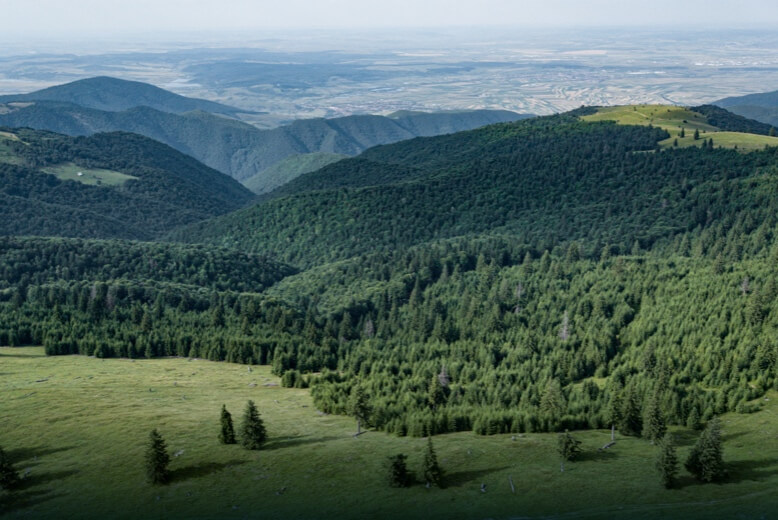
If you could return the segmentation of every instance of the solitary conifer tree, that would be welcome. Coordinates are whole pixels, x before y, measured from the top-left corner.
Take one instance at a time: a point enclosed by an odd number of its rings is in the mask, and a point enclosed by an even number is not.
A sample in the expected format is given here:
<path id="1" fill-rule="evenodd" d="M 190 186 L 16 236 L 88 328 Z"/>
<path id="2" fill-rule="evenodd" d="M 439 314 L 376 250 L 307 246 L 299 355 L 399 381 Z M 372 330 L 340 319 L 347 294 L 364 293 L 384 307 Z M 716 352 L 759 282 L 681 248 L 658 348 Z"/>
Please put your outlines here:
<path id="1" fill-rule="evenodd" d="M 667 429 L 664 417 L 660 407 L 658 394 L 654 394 L 649 401 L 646 412 L 643 429 L 643 436 L 650 440 L 652 444 L 653 444 L 663 438 Z"/>
<path id="2" fill-rule="evenodd" d="M 407 469 L 407 465 L 406 462 L 407 456 L 403 454 L 388 457 L 388 476 L 389 484 L 394 487 L 408 487 L 411 483 L 411 476 Z"/>
<path id="3" fill-rule="evenodd" d="M 221 411 L 221 430 L 219 437 L 220 442 L 224 444 L 235 444 L 236 442 L 235 434 L 231 414 L 227 410 L 224 404 Z"/>
<path id="4" fill-rule="evenodd" d="M 267 437 L 266 429 L 255 405 L 253 401 L 249 400 L 244 413 L 243 422 L 241 429 L 241 440 L 242 444 L 246 449 L 255 450 L 260 449 Z"/>
<path id="5" fill-rule="evenodd" d="M 360 384 L 358 384 L 353 388 L 349 403 L 349 413 L 357 420 L 357 435 L 361 434 L 361 427 L 363 423 L 367 423 L 370 413 L 370 407 L 364 390 Z"/>
<path id="6" fill-rule="evenodd" d="M 423 463 L 423 475 L 428 487 L 432 485 L 440 486 L 442 481 L 443 473 L 438 463 L 436 454 L 432 442 L 431 437 L 428 437 L 428 441 Z"/>
<path id="7" fill-rule="evenodd" d="M 12 490 L 19 482 L 19 476 L 10 459 L 0 446 L 0 489 Z"/>
<path id="8" fill-rule="evenodd" d="M 666 434 L 660 442 L 660 452 L 656 461 L 656 466 L 660 473 L 661 481 L 665 488 L 669 489 L 674 487 L 678 471 L 678 460 L 673 438 L 671 434 Z"/>
<path id="9" fill-rule="evenodd" d="M 560 433 L 558 437 L 558 450 L 561 460 L 561 471 L 564 471 L 564 465 L 565 461 L 572 461 L 576 459 L 581 452 L 580 441 L 576 439 L 566 430 L 564 433 Z"/>
<path id="10" fill-rule="evenodd" d="M 147 479 L 151 484 L 164 484 L 168 482 L 169 478 L 169 473 L 168 466 L 170 462 L 170 458 L 167 452 L 166 443 L 155 428 L 150 434 L 149 441 L 145 456 Z"/>
<path id="11" fill-rule="evenodd" d="M 685 468 L 698 479 L 707 482 L 713 482 L 721 479 L 726 475 L 726 471 L 722 455 L 722 450 L 721 427 L 718 418 L 713 418 L 705 429 L 701 434 L 697 442 L 691 451 L 685 463 Z"/>

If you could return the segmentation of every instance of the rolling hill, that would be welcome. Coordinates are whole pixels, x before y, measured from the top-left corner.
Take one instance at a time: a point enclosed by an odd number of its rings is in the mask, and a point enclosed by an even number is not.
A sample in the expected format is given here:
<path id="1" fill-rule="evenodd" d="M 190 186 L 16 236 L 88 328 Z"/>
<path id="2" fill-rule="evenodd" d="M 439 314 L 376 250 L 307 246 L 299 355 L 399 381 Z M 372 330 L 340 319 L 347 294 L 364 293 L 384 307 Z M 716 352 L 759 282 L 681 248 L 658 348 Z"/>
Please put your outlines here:
<path id="1" fill-rule="evenodd" d="M 405 112 L 384 116 L 363 115 L 329 119 L 300 120 L 274 129 L 262 130 L 232 118 L 222 116 L 227 112 L 213 109 L 197 100 L 181 101 L 179 95 L 171 99 L 160 94 L 165 102 L 154 103 L 150 106 L 137 104 L 147 99 L 156 100 L 144 87 L 160 90 L 150 86 L 120 83 L 117 92 L 139 88 L 141 94 L 128 96 L 125 104 L 105 102 L 114 80 L 101 79 L 78 89 L 78 95 L 68 95 L 74 84 L 53 88 L 56 95 L 47 95 L 43 100 L 35 100 L 38 93 L 0 98 L 0 126 L 27 127 L 74 135 L 89 135 L 99 132 L 123 131 L 141 134 L 164 143 L 242 182 L 247 182 L 254 176 L 251 186 L 263 186 L 267 189 L 277 186 L 279 178 L 288 178 L 297 169 L 284 167 L 285 174 L 280 177 L 272 170 L 265 179 L 261 174 L 276 163 L 295 155 L 317 153 L 356 155 L 370 147 L 416 137 L 456 132 L 494 123 L 517 120 L 528 116 L 506 111 L 491 110 L 458 111 L 431 113 Z M 187 108 L 191 110 L 181 112 L 172 108 Z M 100 108 L 110 106 L 112 110 Z"/>
<path id="2" fill-rule="evenodd" d="M 234 180 L 165 145 L 139 135 L 122 133 L 101 134 L 78 138 L 27 129 L 4 129 L 0 136 L 0 192 L 6 217 L 0 225 L 0 235 L 46 235 L 79 237 L 151 239 L 176 227 L 236 209 L 250 201 L 254 195 Z"/>
<path id="3" fill-rule="evenodd" d="M 185 97 L 146 83 L 102 76 L 79 80 L 69 83 L 55 86 L 25 94 L 0 96 L 0 104 L 17 102 L 48 101 L 73 104 L 102 111 L 117 112 L 143 106 L 166 112 L 178 114 L 198 110 L 231 116 L 246 111 L 207 100 Z"/>
<path id="4" fill-rule="evenodd" d="M 736 114 L 768 124 L 774 127 L 778 127 L 778 91 L 777 91 L 725 98 L 715 102 L 713 104 L 726 109 Z"/>

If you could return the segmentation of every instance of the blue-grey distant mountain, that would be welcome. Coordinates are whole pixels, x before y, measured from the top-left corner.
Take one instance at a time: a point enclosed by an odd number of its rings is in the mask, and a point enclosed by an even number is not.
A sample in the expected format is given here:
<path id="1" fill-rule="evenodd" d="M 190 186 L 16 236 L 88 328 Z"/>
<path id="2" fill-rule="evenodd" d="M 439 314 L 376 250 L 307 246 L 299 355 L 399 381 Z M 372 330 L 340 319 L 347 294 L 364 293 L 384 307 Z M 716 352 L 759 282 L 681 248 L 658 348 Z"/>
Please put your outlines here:
<path id="1" fill-rule="evenodd" d="M 712 104 L 728 109 L 729 111 L 739 115 L 778 127 L 778 90 L 770 92 L 753 94 L 742 96 L 725 98 L 715 102 Z"/>
<path id="2" fill-rule="evenodd" d="M 256 189 L 260 193 L 276 187 L 290 178 L 288 168 L 282 177 L 276 177 L 276 171 L 264 171 L 284 159 L 301 154 L 322 153 L 354 156 L 371 147 L 422 136 L 433 136 L 471 129 L 495 123 L 516 121 L 530 116 L 502 110 L 449 111 L 432 113 L 416 112 L 399 112 L 387 116 L 359 115 L 330 119 L 321 118 L 301 120 L 274 129 L 262 130 L 246 123 L 204 110 L 176 113 L 147 106 L 137 106 L 121 111 L 92 108 L 83 104 L 98 105 L 96 101 L 83 100 L 79 103 L 47 100 L 33 101 L 34 92 L 23 99 L 15 95 L 14 101 L 0 99 L 0 125 L 46 130 L 73 135 L 89 135 L 99 132 L 123 131 L 141 134 L 164 143 Z M 103 100 L 107 94 L 96 92 L 95 97 Z"/>
<path id="3" fill-rule="evenodd" d="M 102 76 L 75 81 L 26 94 L 0 96 L 0 103 L 34 101 L 52 101 L 76 104 L 88 108 L 114 112 L 144 106 L 167 112 L 178 114 L 198 110 L 233 116 L 238 113 L 247 111 L 211 101 L 185 97 L 146 83 Z"/>

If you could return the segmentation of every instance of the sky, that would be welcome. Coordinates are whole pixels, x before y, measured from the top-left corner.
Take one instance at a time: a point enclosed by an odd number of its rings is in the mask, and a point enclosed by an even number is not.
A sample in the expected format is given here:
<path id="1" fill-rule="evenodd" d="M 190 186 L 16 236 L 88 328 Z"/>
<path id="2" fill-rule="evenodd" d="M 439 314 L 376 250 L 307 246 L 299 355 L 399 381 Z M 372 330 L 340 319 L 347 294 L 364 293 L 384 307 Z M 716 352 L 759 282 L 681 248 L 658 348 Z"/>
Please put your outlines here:
<path id="1" fill-rule="evenodd" d="M 537 27 L 562 26 L 685 26 L 696 27 L 767 28 L 778 26 L 778 1 L 772 0 L 529 0 L 184 0 L 0 0 L 0 24 L 6 37 L 20 38 L 102 36 L 147 33 L 268 29 L 340 28 L 358 29 L 386 27 L 514 26 Z"/>

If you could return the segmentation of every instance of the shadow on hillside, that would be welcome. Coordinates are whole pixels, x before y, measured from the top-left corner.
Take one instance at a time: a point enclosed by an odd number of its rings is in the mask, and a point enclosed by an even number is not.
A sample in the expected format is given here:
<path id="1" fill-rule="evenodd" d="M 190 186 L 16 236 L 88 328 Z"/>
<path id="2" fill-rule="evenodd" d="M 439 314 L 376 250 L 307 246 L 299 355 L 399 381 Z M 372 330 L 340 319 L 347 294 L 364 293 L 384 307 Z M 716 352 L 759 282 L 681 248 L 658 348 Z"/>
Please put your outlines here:
<path id="1" fill-rule="evenodd" d="M 34 447 L 24 447 L 7 450 L 7 453 L 11 461 L 18 466 L 31 467 L 36 465 L 45 456 L 69 450 L 74 448 L 74 446 L 54 447 L 49 447 L 38 446 Z"/>
<path id="2" fill-rule="evenodd" d="M 576 459 L 575 462 L 601 461 L 614 460 L 619 456 L 612 450 L 617 449 L 615 445 L 606 450 L 596 449 L 586 450 L 582 451 Z"/>
<path id="3" fill-rule="evenodd" d="M 269 451 L 305 445 L 309 444 L 324 443 L 330 441 L 342 439 L 342 437 L 309 437 L 302 436 L 298 437 L 291 437 L 283 439 L 271 441 L 262 447 L 262 451 Z"/>
<path id="4" fill-rule="evenodd" d="M 725 460 L 726 465 L 728 472 L 728 477 L 724 482 L 731 482 L 735 483 L 745 481 L 762 481 L 774 476 L 778 475 L 778 461 L 769 459 L 728 462 Z"/>
<path id="5" fill-rule="evenodd" d="M 185 481 L 185 480 L 207 476 L 230 467 L 242 465 L 247 462 L 244 460 L 234 460 L 223 463 L 217 463 L 213 462 L 207 463 L 203 463 L 173 470 L 170 473 L 170 482 L 176 482 Z"/>
<path id="6" fill-rule="evenodd" d="M 30 475 L 21 479 L 16 489 L 22 491 L 45 484 L 54 483 L 62 480 L 78 473 L 78 470 L 67 470 L 63 471 L 43 473 L 39 473 L 32 471 Z"/>
<path id="7" fill-rule="evenodd" d="M 62 496 L 62 494 L 52 493 L 52 490 L 20 491 L 18 489 L 11 492 L 7 492 L 4 494 L 0 494 L 0 516 L 41 504 L 52 499 Z"/>
<path id="8" fill-rule="evenodd" d="M 497 467 L 481 470 L 465 471 L 449 473 L 445 474 L 443 480 L 443 488 L 460 487 L 467 484 L 477 487 L 481 484 L 481 478 L 490 474 L 508 469 L 508 465 L 503 467 Z"/>

